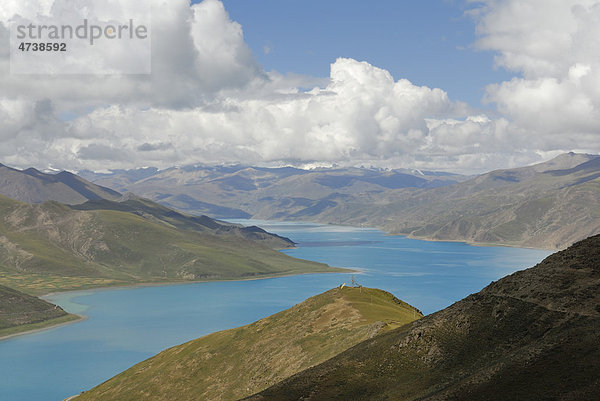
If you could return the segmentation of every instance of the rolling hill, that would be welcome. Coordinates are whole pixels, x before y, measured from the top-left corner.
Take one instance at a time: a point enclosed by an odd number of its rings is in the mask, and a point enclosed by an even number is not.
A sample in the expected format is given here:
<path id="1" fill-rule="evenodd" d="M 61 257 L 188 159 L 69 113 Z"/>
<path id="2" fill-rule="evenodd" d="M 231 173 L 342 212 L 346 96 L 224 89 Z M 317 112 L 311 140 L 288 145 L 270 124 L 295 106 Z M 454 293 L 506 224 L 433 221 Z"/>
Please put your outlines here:
<path id="1" fill-rule="evenodd" d="M 361 341 L 410 322 L 422 316 L 419 311 L 384 291 L 366 288 L 343 287 L 334 289 L 311 298 L 289 309 L 246 326 L 212 334 L 169 349 L 133 367 L 78 397 L 77 401 L 94 400 L 104 401 L 113 400 L 179 400 L 233 400 L 252 394 L 300 371 L 323 361 L 347 349 Z"/>
<path id="2" fill-rule="evenodd" d="M 534 267 L 508 276 L 445 309 L 410 324 L 367 340 L 319 365 L 299 373 L 246 400 L 252 401 L 283 400 L 563 400 L 594 400 L 600 393 L 600 268 L 600 234 L 579 242 L 567 249 L 552 255 Z"/>
<path id="3" fill-rule="evenodd" d="M 103 200 L 72 207 L 56 202 L 28 204 L 0 196 L 0 283 L 33 294 L 62 290 L 122 284 L 203 280 L 244 279 L 313 272 L 342 271 L 323 264 L 295 259 L 271 248 L 291 246 L 289 240 L 269 234 L 257 228 L 245 228 L 223 224 L 208 218 L 187 216 L 145 200 L 134 198 L 121 202 Z"/>
<path id="4" fill-rule="evenodd" d="M 78 316 L 70 315 L 61 308 L 38 298 L 4 286 L 0 285 L 0 338 L 21 332 L 58 324 L 80 318 Z"/>

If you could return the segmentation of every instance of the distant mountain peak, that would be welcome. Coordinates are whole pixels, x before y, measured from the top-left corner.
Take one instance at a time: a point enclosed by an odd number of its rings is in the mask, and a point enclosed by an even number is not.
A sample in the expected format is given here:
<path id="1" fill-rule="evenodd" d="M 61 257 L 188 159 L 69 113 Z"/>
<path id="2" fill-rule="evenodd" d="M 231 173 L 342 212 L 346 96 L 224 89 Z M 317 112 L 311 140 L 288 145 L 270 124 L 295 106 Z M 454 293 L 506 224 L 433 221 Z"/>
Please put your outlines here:
<path id="1" fill-rule="evenodd" d="M 92 183 L 72 173 L 65 171 L 54 174 L 42 172 L 32 167 L 22 170 L 0 165 L 0 194 L 13 199 L 29 203 L 40 203 L 48 201 L 56 201 L 67 204 L 76 204 L 85 202 L 91 199 L 116 199 L 121 196 L 118 192 Z"/>
<path id="2" fill-rule="evenodd" d="M 569 152 L 560 155 L 546 162 L 537 164 L 533 166 L 537 172 L 544 172 L 552 170 L 565 170 L 577 167 L 577 166 L 595 159 L 600 157 L 599 155 L 588 154 Z"/>

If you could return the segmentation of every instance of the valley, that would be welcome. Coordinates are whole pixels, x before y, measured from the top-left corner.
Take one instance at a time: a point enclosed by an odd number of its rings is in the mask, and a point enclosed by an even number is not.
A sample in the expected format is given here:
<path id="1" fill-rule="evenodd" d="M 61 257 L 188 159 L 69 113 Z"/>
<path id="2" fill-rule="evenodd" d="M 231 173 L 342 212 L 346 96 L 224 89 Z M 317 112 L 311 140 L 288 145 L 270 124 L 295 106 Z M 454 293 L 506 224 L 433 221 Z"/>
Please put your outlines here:
<path id="1" fill-rule="evenodd" d="M 0 375 L 5 378 L 5 385 L 0 387 L 0 399 L 14 399 L 16 393 L 32 401 L 59 400 L 88 390 L 164 350 L 216 332 L 244 326 L 292 307 L 309 298 L 345 284 L 352 286 L 352 277 L 365 288 L 380 288 L 420 310 L 427 315 L 444 308 L 503 276 L 536 263 L 548 255 L 547 251 L 500 247 L 475 247 L 459 243 L 429 242 L 388 235 L 378 230 L 302 223 L 256 222 L 241 221 L 246 225 L 259 224 L 270 232 L 294 239 L 298 246 L 283 251 L 286 255 L 352 269 L 354 273 L 306 274 L 247 281 L 222 281 L 90 290 L 60 293 L 44 298 L 72 313 L 87 316 L 86 320 L 67 326 L 0 342 Z M 30 372 L 27 376 L 20 375 L 24 371 Z M 340 304 L 341 310 L 350 310 Z"/>
<path id="2" fill-rule="evenodd" d="M 251 220 L 237 220 L 249 225 L 226 222 L 198 214 L 191 204 L 223 212 L 227 218 L 254 216 L 276 219 L 338 222 L 355 226 L 373 225 L 413 238 L 555 249 L 575 241 L 586 231 L 596 233 L 597 156 L 569 154 L 539 165 L 469 177 L 412 171 L 326 170 L 312 171 L 233 168 L 227 179 L 216 175 L 185 188 L 209 194 L 215 198 L 189 202 L 186 213 L 173 209 L 171 202 L 191 199 L 189 193 L 165 197 L 165 192 L 147 194 L 163 204 L 121 189 L 125 196 L 105 185 L 114 176 L 105 174 L 97 185 L 75 176 L 66 179 L 31 170 L 8 170 L 9 175 L 29 182 L 25 187 L 41 196 L 36 201 L 24 191 L 17 191 L 28 203 L 0 195 L 0 282 L 11 302 L 5 314 L 18 312 L 20 317 L 5 324 L 6 335 L 72 321 L 80 317 L 30 295 L 40 295 L 48 292 L 141 284 L 168 284 L 195 281 L 246 280 L 311 273 L 349 273 L 357 266 L 345 263 L 340 254 L 325 263 L 307 261 L 316 259 L 302 250 L 323 246 L 307 231 L 308 236 L 274 234 L 256 226 Z M 486 330 L 505 330 L 491 325 L 484 318 L 494 301 L 475 294 L 445 309 L 423 318 L 421 312 L 390 294 L 366 287 L 348 287 L 344 284 L 292 308 L 246 326 L 212 334 L 163 352 L 76 398 L 81 399 L 130 399 L 199 398 L 234 400 L 260 392 L 257 399 L 281 399 L 277 387 L 322 366 L 367 342 L 385 338 L 391 333 L 414 333 L 407 324 L 416 319 L 434 330 L 426 345 L 415 351 L 421 358 L 439 349 L 431 358 L 453 358 L 447 349 L 466 335 L 452 330 L 456 305 L 463 305 L 468 330 L 478 330 L 474 337 L 481 337 Z M 399 274 L 406 300 L 421 305 L 419 297 L 434 299 L 421 292 L 406 292 L 412 275 L 441 279 L 451 271 L 430 273 L 422 264 Z M 415 394 L 426 394 L 431 383 L 445 382 L 465 365 L 443 359 L 442 368 L 415 384 Z M 360 388 L 344 385 L 346 399 L 375 396 L 373 391 L 387 391 L 394 396 L 412 397 L 410 388 L 401 394 L 379 382 L 371 387 L 369 379 L 360 381 Z M 526 326 L 539 319 L 559 319 L 553 313 L 520 310 L 510 302 L 505 306 L 522 315 Z M 68 203 L 58 203 L 55 193 L 38 189 L 65 185 L 78 194 Z M 331 243 L 338 247 L 378 248 L 377 242 L 353 240 Z M 420 368 L 411 355 L 404 357 L 412 368 L 394 379 L 412 381 Z M 505 348 L 516 346 L 518 328 L 509 316 Z M 152 184 L 161 191 L 173 189 L 154 177 L 161 172 L 150 169 Z M 248 349 L 263 350 L 261 357 L 243 358 Z M 368 269 L 357 271 L 367 284 L 373 283 Z M 332 399 L 328 389 L 322 394 L 312 391 L 315 399 Z M 218 369 L 201 368 L 207 354 L 211 365 L 220 364 Z M 275 222 L 263 221 L 268 230 L 281 232 Z M 377 273 L 377 281 L 389 290 L 391 283 Z M 539 273 L 524 284 L 538 288 Z M 301 389 L 292 388 L 290 399 L 302 398 Z M 449 326 L 448 333 L 438 340 L 437 328 Z M 467 287 L 474 291 L 486 282 L 480 279 Z M 544 289 L 546 298 L 559 294 L 554 289 Z M 206 168 L 194 168 L 193 172 L 204 176 Z M 169 380 L 161 385 L 153 377 L 165 377 Z M 442 293 L 449 286 L 447 282 L 438 284 Z M 582 380 L 588 381 L 587 368 L 583 368 Z M 560 212 L 562 205 L 571 212 L 568 216 Z M 496 366 L 494 361 L 483 361 L 483 366 Z M 486 277 L 500 278 L 505 274 L 495 273 Z M 182 363 L 188 367 L 179 379 Z M 482 297 L 475 307 L 468 302 Z M 546 261 L 536 271 L 545 272 Z M 475 345 L 455 345 L 468 350 Z M 584 344 L 590 335 L 581 333 Z M 525 293 L 509 299 L 528 297 Z M 177 168 L 168 174 L 180 174 Z M 563 335 L 558 326 L 557 338 Z"/>
<path id="3" fill-rule="evenodd" d="M 472 177 L 415 170 L 383 170 L 363 168 L 340 168 L 305 170 L 290 168 L 261 168 L 238 165 L 226 167 L 193 166 L 165 169 L 117 170 L 111 173 L 98 174 L 87 172 L 80 173 L 95 183 L 121 191 L 132 191 L 166 205 L 195 214 L 207 213 L 222 218 L 249 218 L 272 220 L 305 221 L 364 227 L 377 227 L 390 233 L 428 240 L 459 241 L 485 245 L 498 245 L 539 248 L 552 250 L 563 249 L 577 241 L 600 232 L 600 157 L 596 155 L 566 153 L 544 163 L 513 169 L 499 170 Z"/>

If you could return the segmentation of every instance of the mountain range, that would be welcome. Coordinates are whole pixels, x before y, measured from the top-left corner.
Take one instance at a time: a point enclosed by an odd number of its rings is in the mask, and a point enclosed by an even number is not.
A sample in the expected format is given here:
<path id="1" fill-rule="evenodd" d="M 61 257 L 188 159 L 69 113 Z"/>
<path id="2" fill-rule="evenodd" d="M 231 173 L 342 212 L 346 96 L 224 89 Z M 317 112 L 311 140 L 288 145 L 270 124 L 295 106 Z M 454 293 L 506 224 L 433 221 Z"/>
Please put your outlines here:
<path id="1" fill-rule="evenodd" d="M 592 155 L 565 154 L 547 162 L 522 168 L 494 171 L 451 186 L 424 191 L 418 190 L 395 192 L 368 199 L 355 198 L 347 205 L 340 204 L 320 215 L 318 219 L 333 220 L 339 216 L 352 215 L 343 221 L 347 224 L 364 224 L 378 226 L 391 233 L 407 235 L 414 238 L 440 240 L 464 241 L 481 244 L 497 244 L 552 249 L 562 249 L 579 240 L 600 233 L 600 157 Z"/>
<path id="2" fill-rule="evenodd" d="M 494 244 L 554 249 L 563 249 L 576 241 L 600 232 L 600 157 L 596 155 L 566 153 L 546 162 L 521 168 L 498 170 L 472 177 L 414 170 L 387 170 L 364 168 L 302 170 L 293 168 L 267 168 L 236 166 L 192 166 L 160 170 L 152 168 L 98 174 L 89 172 L 80 173 L 97 184 L 121 191 L 132 191 L 166 205 L 195 214 L 209 214 L 223 218 L 247 218 L 281 220 L 299 220 L 359 226 L 375 226 L 393 234 L 400 234 L 422 239 L 461 241 L 482 244 Z"/>
<path id="3" fill-rule="evenodd" d="M 103 199 L 116 200 L 122 195 L 111 189 L 93 184 L 70 172 L 62 171 L 56 174 L 43 173 L 31 167 L 25 170 L 19 170 L 0 164 L 0 194 L 13 199 L 29 203 L 39 203 L 52 200 L 66 204 L 78 204 L 94 199 Z"/>
<path id="4" fill-rule="evenodd" d="M 70 173 L 46 174 L 33 169 L 23 171 L 1 166 L 0 175 L 5 182 L 0 191 L 29 201 L 28 203 L 0 195 L 0 284 L 32 294 L 41 294 L 53 291 L 103 286 L 155 282 L 243 279 L 312 272 L 343 271 L 323 264 L 295 259 L 275 250 L 295 246 L 291 240 L 267 232 L 255 226 L 247 227 L 215 220 L 206 216 L 192 216 L 131 194 L 122 195 L 117 192 L 91 183 Z"/>
<path id="5" fill-rule="evenodd" d="M 276 168 L 253 167 L 240 165 L 230 166 L 199 166 L 175 167 L 163 170 L 152 168 L 133 170 L 118 170 L 108 173 L 80 172 L 81 176 L 96 183 L 124 192 L 133 192 L 177 209 L 220 218 L 248 218 L 254 216 L 271 218 L 286 217 L 298 212 L 294 217 L 310 216 L 309 211 L 327 208 L 331 194 L 352 195 L 364 193 L 377 193 L 392 189 L 412 187 L 417 188 L 432 188 L 452 184 L 465 179 L 464 176 L 444 173 L 424 172 L 416 170 L 386 170 L 367 168 L 322 168 L 311 170 L 304 170 L 290 167 Z"/>

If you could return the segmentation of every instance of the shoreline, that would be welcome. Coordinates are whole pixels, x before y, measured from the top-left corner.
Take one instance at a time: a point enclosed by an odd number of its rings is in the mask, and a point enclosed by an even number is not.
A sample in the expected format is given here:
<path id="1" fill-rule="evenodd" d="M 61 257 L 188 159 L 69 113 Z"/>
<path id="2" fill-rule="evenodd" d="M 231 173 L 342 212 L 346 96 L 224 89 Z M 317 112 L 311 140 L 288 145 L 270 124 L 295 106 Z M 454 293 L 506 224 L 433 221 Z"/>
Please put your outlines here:
<path id="1" fill-rule="evenodd" d="M 361 229 L 376 229 L 389 236 L 401 236 L 410 239 L 431 242 L 465 243 L 466 245 L 485 247 L 499 247 L 516 248 L 545 251 L 556 252 L 564 249 L 569 246 L 562 248 L 529 246 L 517 244 L 512 244 L 496 242 L 479 242 L 466 239 L 442 239 L 424 236 L 415 236 L 410 233 L 396 232 L 388 231 L 385 227 L 376 225 L 362 226 L 341 223 L 337 223 L 314 221 L 300 221 L 296 223 L 319 224 L 325 226 L 334 226 L 347 227 Z M 284 220 L 274 220 L 278 222 L 287 222 Z M 295 220 L 290 222 L 295 223 Z"/>
<path id="2" fill-rule="evenodd" d="M 222 282 L 253 281 L 277 278 L 315 274 L 351 274 L 361 272 L 359 270 L 344 268 L 336 268 L 344 271 L 330 271 L 316 272 L 294 273 L 287 274 L 248 278 L 214 280 L 175 281 L 171 282 L 167 281 L 163 282 L 144 282 L 128 284 L 117 284 L 113 286 L 107 286 L 93 287 L 60 291 L 55 291 L 37 296 L 47 301 L 47 298 L 52 296 L 78 292 L 95 292 L 100 291 L 128 289 L 140 287 L 153 287 L 166 286 L 185 285 L 203 283 Z"/>
<path id="3" fill-rule="evenodd" d="M 424 241 L 433 242 L 463 243 L 471 246 L 486 247 L 496 247 L 515 248 L 544 251 L 555 252 L 562 250 L 561 248 L 547 248 L 539 247 L 527 246 L 516 244 L 510 244 L 487 242 L 477 242 L 466 240 L 456 239 L 458 240 L 445 239 L 441 239 L 426 237 L 421 237 L 413 236 L 409 234 L 399 233 L 386 233 L 387 235 L 396 236 L 403 236 L 408 239 L 420 240 Z"/>
<path id="4" fill-rule="evenodd" d="M 415 236 L 410 233 L 388 231 L 384 226 L 378 225 L 361 225 L 349 224 L 341 222 L 334 222 L 314 220 L 313 221 L 305 220 L 267 220 L 248 218 L 250 219 L 240 219 L 243 220 L 265 222 L 290 223 L 315 224 L 325 226 L 335 226 L 362 229 L 375 229 L 380 231 L 386 235 L 393 236 L 402 236 L 408 239 L 419 240 L 431 242 L 439 242 L 462 243 L 473 246 L 488 247 L 500 247 L 517 248 L 555 252 L 565 249 L 568 245 L 562 248 L 554 247 L 529 246 L 517 244 L 513 244 L 497 242 L 479 242 L 466 239 L 441 239 L 424 236 Z"/>
<path id="5" fill-rule="evenodd" d="M 5 335 L 0 337 L 0 341 L 8 340 L 15 337 L 27 335 L 36 333 L 51 329 L 69 325 L 83 321 L 88 319 L 88 317 L 84 315 L 69 313 L 70 314 L 65 316 L 65 317 L 70 315 L 76 317 L 76 318 L 70 320 L 41 327 L 27 330 Z M 47 322 L 50 323 L 51 321 Z"/>
<path id="6" fill-rule="evenodd" d="M 171 281 L 159 282 L 145 282 L 126 284 L 118 284 L 106 286 L 92 287 L 49 292 L 38 296 L 41 299 L 48 301 L 50 297 L 78 292 L 93 292 L 113 290 L 123 290 L 136 288 L 180 285 L 215 282 L 252 281 L 311 274 L 345 274 L 360 273 L 360 270 L 345 268 L 334 268 L 341 271 L 327 271 L 283 274 L 279 275 L 269 275 L 260 277 L 236 278 L 217 280 Z M 374 226 L 364 227 L 347 224 L 312 221 L 294 221 L 274 220 L 277 222 L 303 223 L 308 224 L 316 224 L 326 226 L 336 226 L 363 229 L 367 228 L 379 230 L 386 235 L 393 236 L 401 236 L 408 239 L 433 242 L 463 243 L 470 246 L 487 247 L 497 247 L 518 248 L 534 250 L 551 251 L 555 253 L 556 249 L 522 246 L 515 244 L 489 243 L 483 243 L 457 239 L 457 240 L 431 238 L 425 237 L 417 237 L 410 234 L 388 232 L 382 227 Z M 80 314 L 69 313 L 80 318 L 69 321 L 3 336 L 0 336 L 0 341 L 23 335 L 31 334 L 79 322 L 87 319 L 88 317 Z M 280 250 L 296 249 L 297 246 L 288 248 L 284 248 Z"/>
<path id="7" fill-rule="evenodd" d="M 347 274 L 358 273 L 361 271 L 353 269 L 337 268 L 347 271 L 314 272 L 300 273 L 260 277 L 237 279 L 211 280 L 188 281 L 184 282 L 177 281 L 175 282 L 163 282 L 135 283 L 131 284 L 88 288 L 59 291 L 52 292 L 38 296 L 39 298 L 51 302 L 47 299 L 53 296 L 81 292 L 94 292 L 113 290 L 124 290 L 136 288 L 167 286 L 184 285 L 203 283 L 218 282 L 250 281 L 263 280 L 275 278 L 279 278 L 312 274 Z M 17 337 L 40 332 L 80 322 L 88 319 L 89 317 L 85 315 L 67 312 L 70 315 L 78 317 L 71 320 L 33 329 L 23 331 L 10 334 L 4 336 L 0 336 L 0 341 L 2 341 Z"/>

